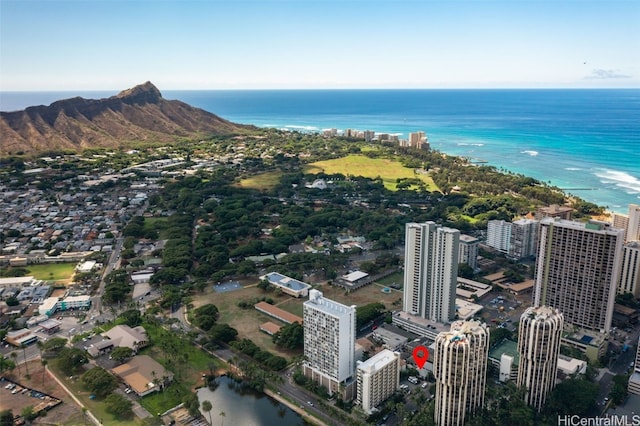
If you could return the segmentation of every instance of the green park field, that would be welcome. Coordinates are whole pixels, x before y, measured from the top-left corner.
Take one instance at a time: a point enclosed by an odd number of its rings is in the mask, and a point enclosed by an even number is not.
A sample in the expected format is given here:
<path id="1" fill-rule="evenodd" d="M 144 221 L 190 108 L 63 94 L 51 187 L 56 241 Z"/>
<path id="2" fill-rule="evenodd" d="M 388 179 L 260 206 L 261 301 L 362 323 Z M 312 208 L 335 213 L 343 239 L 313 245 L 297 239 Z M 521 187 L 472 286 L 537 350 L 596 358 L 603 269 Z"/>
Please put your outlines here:
<path id="1" fill-rule="evenodd" d="M 237 185 L 238 187 L 251 189 L 262 190 L 268 190 L 274 188 L 279 182 L 282 172 L 266 172 L 241 180 Z"/>
<path id="2" fill-rule="evenodd" d="M 33 275 L 35 279 L 42 280 L 56 281 L 59 280 L 70 280 L 74 273 L 75 263 L 55 263 L 57 264 L 52 264 L 30 265 L 25 268 L 28 270 L 28 275 Z"/>
<path id="3" fill-rule="evenodd" d="M 431 177 L 426 174 L 416 174 L 413 169 L 405 167 L 398 161 L 381 158 L 372 158 L 361 155 L 350 155 L 337 159 L 329 160 L 312 163 L 305 168 L 304 172 L 312 174 L 323 172 L 327 174 L 339 174 L 365 177 L 374 179 L 380 176 L 386 189 L 391 190 L 397 190 L 398 179 L 418 179 L 425 183 L 428 191 L 439 191 L 439 189 Z"/>

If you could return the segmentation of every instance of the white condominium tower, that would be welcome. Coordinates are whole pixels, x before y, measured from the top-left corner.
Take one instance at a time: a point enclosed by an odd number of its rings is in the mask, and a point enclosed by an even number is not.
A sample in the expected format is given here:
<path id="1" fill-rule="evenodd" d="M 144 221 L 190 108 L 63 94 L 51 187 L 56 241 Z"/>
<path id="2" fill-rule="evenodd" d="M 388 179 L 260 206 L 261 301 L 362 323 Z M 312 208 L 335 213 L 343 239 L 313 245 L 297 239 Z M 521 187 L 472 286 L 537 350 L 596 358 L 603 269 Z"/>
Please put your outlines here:
<path id="1" fill-rule="evenodd" d="M 621 265 L 623 230 L 611 227 L 610 223 L 591 221 L 585 223 L 545 217 L 540 223 L 533 306 L 546 305 L 558 309 L 564 316 L 565 323 L 588 329 L 605 332 L 610 329 Z"/>
<path id="2" fill-rule="evenodd" d="M 436 379 L 435 412 L 435 423 L 442 426 L 465 425 L 465 413 L 472 413 L 483 406 L 484 402 L 489 343 L 489 331 L 484 324 L 474 321 L 457 321 L 452 324 L 450 331 L 438 334 L 435 341 L 435 350 L 433 356 L 433 372 Z"/>
<path id="3" fill-rule="evenodd" d="M 341 383 L 355 375 L 355 347 L 356 311 L 355 306 L 347 306 L 325 298 L 321 292 L 316 290 L 309 290 L 309 299 L 303 305 L 304 350 L 305 362 L 303 366 L 304 374 L 320 384 L 325 386 L 331 395 L 338 390 Z"/>
<path id="4" fill-rule="evenodd" d="M 612 215 L 611 221 L 614 228 L 621 228 L 625 230 L 625 242 L 636 241 L 640 240 L 640 205 L 634 204 L 629 204 L 628 209 L 628 215 L 613 212 Z"/>
<path id="5" fill-rule="evenodd" d="M 629 207 L 628 221 L 626 237 L 626 241 L 640 241 L 640 205 L 634 204 L 630 204 Z"/>
<path id="6" fill-rule="evenodd" d="M 640 297 L 640 241 L 630 241 L 624 245 L 623 249 L 622 264 L 618 287 L 618 294 L 631 293 L 636 298 Z"/>
<path id="7" fill-rule="evenodd" d="M 521 259 L 536 255 L 537 238 L 538 228 L 539 224 L 537 220 L 527 219 L 522 219 L 512 222 L 508 256 L 517 259 Z"/>
<path id="8" fill-rule="evenodd" d="M 410 223 L 406 225 L 403 311 L 434 321 L 445 323 L 452 321 L 455 317 L 455 291 L 457 283 L 460 232 L 454 229 L 443 227 L 433 222 L 424 223 Z"/>
<path id="9" fill-rule="evenodd" d="M 373 413 L 375 408 L 398 390 L 399 386 L 401 363 L 400 353 L 385 349 L 363 362 L 358 360 L 356 369 L 357 381 L 357 394 L 356 405 L 361 406 L 364 411 L 369 414 Z"/>
<path id="10" fill-rule="evenodd" d="M 488 246 L 492 247 L 501 252 L 508 253 L 510 247 L 512 224 L 511 222 L 507 222 L 503 220 L 489 220 L 487 226 L 487 238 L 486 242 Z"/>
<path id="11" fill-rule="evenodd" d="M 475 270 L 477 267 L 477 262 L 479 243 L 478 239 L 469 235 L 463 234 L 460 235 L 459 252 L 459 263 L 465 263 Z"/>
<path id="12" fill-rule="evenodd" d="M 547 396 L 555 385 L 557 373 L 557 365 L 563 326 L 563 316 L 557 309 L 543 306 L 529 308 L 520 316 L 518 340 L 519 365 L 517 383 L 517 387 L 525 387 L 525 402 L 540 412 L 544 404 Z"/>

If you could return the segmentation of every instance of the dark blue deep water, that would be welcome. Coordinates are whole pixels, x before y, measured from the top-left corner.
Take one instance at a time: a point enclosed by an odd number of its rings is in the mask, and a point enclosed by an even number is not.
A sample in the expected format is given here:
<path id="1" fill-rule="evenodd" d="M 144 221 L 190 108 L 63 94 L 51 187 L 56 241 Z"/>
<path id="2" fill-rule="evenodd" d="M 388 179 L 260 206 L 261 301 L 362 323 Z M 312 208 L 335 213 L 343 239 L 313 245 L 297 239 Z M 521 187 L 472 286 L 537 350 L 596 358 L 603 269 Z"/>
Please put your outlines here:
<path id="1" fill-rule="evenodd" d="M 426 132 L 432 147 L 448 154 L 466 156 L 487 161 L 493 165 L 549 182 L 583 198 L 617 211 L 625 211 L 629 203 L 640 203 L 640 89 L 602 90 L 276 90 L 224 91 L 164 91 L 163 96 L 168 99 L 177 99 L 214 113 L 234 122 L 305 131 L 315 131 L 327 128 L 369 130 L 406 136 L 409 132 L 421 130 Z M 9 92 L 0 94 L 0 110 L 14 110 L 37 104 L 47 104 L 55 100 L 79 95 L 86 97 L 105 97 L 115 94 L 105 92 L 83 93 L 23 93 Z"/>

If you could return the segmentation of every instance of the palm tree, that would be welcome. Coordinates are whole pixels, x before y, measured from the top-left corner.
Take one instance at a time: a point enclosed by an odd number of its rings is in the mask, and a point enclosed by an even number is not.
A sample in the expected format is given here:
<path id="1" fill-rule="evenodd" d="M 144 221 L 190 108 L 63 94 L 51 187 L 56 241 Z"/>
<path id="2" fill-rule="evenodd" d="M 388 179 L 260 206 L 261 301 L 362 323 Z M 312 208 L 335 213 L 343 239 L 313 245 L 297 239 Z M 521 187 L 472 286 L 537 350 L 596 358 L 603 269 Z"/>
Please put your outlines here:
<path id="1" fill-rule="evenodd" d="M 24 360 L 25 365 L 26 375 L 29 376 L 28 367 L 28 365 L 26 357 L 26 345 L 22 344 L 21 346 L 23 350 L 23 354 Z"/>
<path id="2" fill-rule="evenodd" d="M 45 359 L 41 359 L 41 363 L 43 367 L 42 380 L 42 385 L 44 388 L 45 375 L 46 367 L 48 363 L 49 362 Z"/>
<path id="3" fill-rule="evenodd" d="M 223 421 L 225 416 L 226 418 L 226 413 L 223 411 L 222 410 L 219 414 L 219 415 L 222 419 L 221 422 L 221 426 L 223 426 Z"/>
<path id="4" fill-rule="evenodd" d="M 14 350 L 10 355 L 13 359 L 14 363 L 18 368 L 18 373 L 20 376 L 21 372 L 20 367 L 18 362 L 17 361 L 17 356 L 18 356 L 16 352 Z"/>
<path id="5" fill-rule="evenodd" d="M 203 411 L 207 412 L 209 416 L 210 424 L 211 426 L 212 424 L 212 420 L 211 415 L 212 405 L 210 401 L 206 400 L 202 402 L 202 407 Z"/>

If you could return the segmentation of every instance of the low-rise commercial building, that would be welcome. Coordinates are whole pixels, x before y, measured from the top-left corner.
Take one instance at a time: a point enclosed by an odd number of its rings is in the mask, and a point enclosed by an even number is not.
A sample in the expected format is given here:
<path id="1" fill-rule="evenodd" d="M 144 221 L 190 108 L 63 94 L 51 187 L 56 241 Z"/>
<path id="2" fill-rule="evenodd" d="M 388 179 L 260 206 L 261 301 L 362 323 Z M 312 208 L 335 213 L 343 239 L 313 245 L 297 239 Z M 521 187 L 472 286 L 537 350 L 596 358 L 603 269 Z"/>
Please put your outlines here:
<path id="1" fill-rule="evenodd" d="M 267 280 L 272 285 L 278 288 L 284 293 L 297 298 L 302 297 L 308 297 L 308 292 L 311 287 L 310 285 L 295 279 L 286 276 L 276 272 L 271 272 L 259 278 L 262 280 Z"/>

